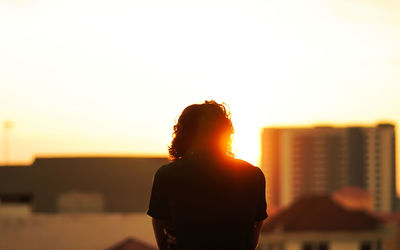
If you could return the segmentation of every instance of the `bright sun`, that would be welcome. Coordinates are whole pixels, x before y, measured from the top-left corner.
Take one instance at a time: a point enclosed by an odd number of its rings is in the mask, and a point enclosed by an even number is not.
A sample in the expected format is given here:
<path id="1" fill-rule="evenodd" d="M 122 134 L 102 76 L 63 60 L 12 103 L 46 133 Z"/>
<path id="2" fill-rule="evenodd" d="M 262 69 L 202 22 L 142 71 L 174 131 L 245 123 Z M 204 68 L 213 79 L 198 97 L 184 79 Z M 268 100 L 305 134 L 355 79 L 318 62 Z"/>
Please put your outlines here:
<path id="1" fill-rule="evenodd" d="M 235 132 L 233 138 L 232 147 L 235 157 L 249 162 L 254 165 L 259 166 L 260 146 L 260 138 L 259 140 L 260 133 L 260 129 L 256 127 L 256 124 L 248 121 L 244 122 L 236 122 L 232 119 L 234 124 Z"/>

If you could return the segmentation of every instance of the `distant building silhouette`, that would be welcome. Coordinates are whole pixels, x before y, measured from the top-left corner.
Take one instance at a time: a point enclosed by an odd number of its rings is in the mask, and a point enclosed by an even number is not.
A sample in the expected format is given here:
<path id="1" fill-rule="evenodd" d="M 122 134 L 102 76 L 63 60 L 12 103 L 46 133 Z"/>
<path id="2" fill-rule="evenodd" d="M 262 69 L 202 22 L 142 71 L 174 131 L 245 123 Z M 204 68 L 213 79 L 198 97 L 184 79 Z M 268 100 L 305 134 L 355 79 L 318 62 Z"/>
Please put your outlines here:
<path id="1" fill-rule="evenodd" d="M 394 126 L 390 124 L 380 124 L 374 127 L 324 127 L 302 128 L 264 128 L 262 135 L 262 154 L 261 167 L 266 175 L 267 183 L 267 198 L 270 211 L 276 210 L 289 204 L 296 199 L 304 195 L 329 193 L 347 186 L 359 187 L 369 191 L 372 196 L 372 210 L 386 212 L 395 211 L 397 205 L 395 177 L 395 135 Z"/>
<path id="2" fill-rule="evenodd" d="M 25 204 L 31 207 L 33 212 L 47 212 L 51 213 L 66 212 L 143 212 L 147 211 L 154 172 L 162 165 L 169 163 L 167 158 L 110 157 L 109 157 L 69 157 L 65 158 L 37 158 L 31 166 L 6 166 L 0 167 L 0 210 L 10 204 L 14 211 L 17 204 Z"/>

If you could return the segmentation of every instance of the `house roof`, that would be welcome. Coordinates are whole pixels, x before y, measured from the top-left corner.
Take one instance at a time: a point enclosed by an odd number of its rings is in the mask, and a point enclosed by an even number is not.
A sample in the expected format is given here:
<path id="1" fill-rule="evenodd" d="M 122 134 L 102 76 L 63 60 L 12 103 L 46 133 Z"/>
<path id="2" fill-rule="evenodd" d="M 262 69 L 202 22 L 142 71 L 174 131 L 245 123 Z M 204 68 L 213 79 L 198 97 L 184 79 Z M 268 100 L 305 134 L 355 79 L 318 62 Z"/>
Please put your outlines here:
<path id="1" fill-rule="evenodd" d="M 287 231 L 349 231 L 372 230 L 377 229 L 382 220 L 364 211 L 358 210 L 350 210 L 345 208 L 334 202 L 330 196 L 313 196 L 311 197 L 304 197 L 297 200 L 288 207 L 265 221 L 263 228 L 263 232 L 280 231 L 280 230 Z"/>
<path id="2" fill-rule="evenodd" d="M 104 250 L 156 250 L 157 248 L 146 243 L 138 240 L 134 238 L 126 238 L 126 239 Z"/>

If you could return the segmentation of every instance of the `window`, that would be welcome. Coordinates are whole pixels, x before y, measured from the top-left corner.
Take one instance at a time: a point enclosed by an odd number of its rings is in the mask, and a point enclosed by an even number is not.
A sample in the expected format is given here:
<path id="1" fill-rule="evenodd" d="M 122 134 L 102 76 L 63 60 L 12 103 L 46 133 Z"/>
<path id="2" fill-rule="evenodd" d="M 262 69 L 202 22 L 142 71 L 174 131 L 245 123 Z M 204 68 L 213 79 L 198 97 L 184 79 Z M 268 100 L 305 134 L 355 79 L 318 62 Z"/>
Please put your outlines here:
<path id="1" fill-rule="evenodd" d="M 313 246 L 312 248 L 312 243 L 304 243 L 302 247 L 302 250 L 312 250 Z"/>
<path id="2" fill-rule="evenodd" d="M 361 242 L 360 246 L 360 250 L 381 250 L 382 248 L 382 244 L 381 240 L 376 240 L 378 241 L 365 241 Z"/>
<path id="3" fill-rule="evenodd" d="M 328 243 L 326 242 L 323 242 L 319 243 L 319 245 L 318 250 L 328 250 Z"/>
<path id="4" fill-rule="evenodd" d="M 382 244 L 381 240 L 379 240 L 375 243 L 377 243 L 376 246 L 376 250 L 381 250 L 382 248 Z"/>
<path id="5" fill-rule="evenodd" d="M 304 242 L 302 246 L 302 250 L 329 250 L 329 246 L 328 242 Z"/>
<path id="6" fill-rule="evenodd" d="M 372 246 L 370 242 L 363 242 L 362 244 L 361 242 L 360 250 L 372 250 Z"/>

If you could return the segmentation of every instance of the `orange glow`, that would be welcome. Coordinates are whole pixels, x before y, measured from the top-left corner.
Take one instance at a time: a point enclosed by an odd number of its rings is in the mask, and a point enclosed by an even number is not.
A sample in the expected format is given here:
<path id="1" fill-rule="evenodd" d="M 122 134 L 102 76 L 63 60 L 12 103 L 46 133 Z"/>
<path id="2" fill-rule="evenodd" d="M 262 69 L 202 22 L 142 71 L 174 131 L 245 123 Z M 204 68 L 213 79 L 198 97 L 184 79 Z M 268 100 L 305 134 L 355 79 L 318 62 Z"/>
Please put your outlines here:
<path id="1" fill-rule="evenodd" d="M 233 141 L 232 146 L 235 157 L 241 159 L 245 160 L 256 166 L 260 167 L 259 163 L 260 145 L 259 141 L 260 141 L 258 132 L 260 131 L 247 124 L 236 123 L 235 128 L 235 133 L 233 137 Z"/>
<path id="2" fill-rule="evenodd" d="M 400 5 L 395 1 L 310 1 L 235 1 L 217 0 L 192 3 L 175 0 L 100 2 L 92 0 L 67 2 L 58 0 L 50 1 L 0 1 L 0 28 L 2 35 L 0 42 L 0 123 L 9 119 L 15 126 L 8 131 L 9 145 L 9 158 L 11 162 L 29 162 L 37 154 L 156 154 L 167 155 L 167 148 L 171 140 L 172 128 L 181 110 L 188 105 L 212 99 L 230 104 L 235 131 L 233 145 L 236 156 L 259 166 L 260 129 L 265 126 L 280 125 L 347 124 L 351 123 L 370 124 L 388 120 L 400 125 L 399 105 L 400 81 L 399 59 L 400 55 Z M 0 162 L 5 160 L 1 149 Z M 397 143 L 397 155 L 400 155 L 400 147 Z"/>

